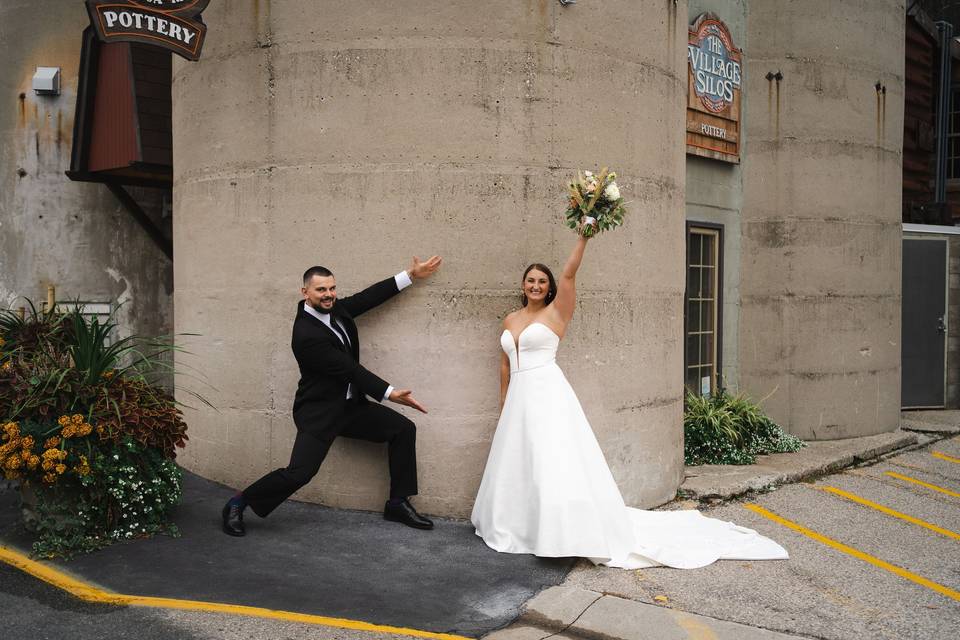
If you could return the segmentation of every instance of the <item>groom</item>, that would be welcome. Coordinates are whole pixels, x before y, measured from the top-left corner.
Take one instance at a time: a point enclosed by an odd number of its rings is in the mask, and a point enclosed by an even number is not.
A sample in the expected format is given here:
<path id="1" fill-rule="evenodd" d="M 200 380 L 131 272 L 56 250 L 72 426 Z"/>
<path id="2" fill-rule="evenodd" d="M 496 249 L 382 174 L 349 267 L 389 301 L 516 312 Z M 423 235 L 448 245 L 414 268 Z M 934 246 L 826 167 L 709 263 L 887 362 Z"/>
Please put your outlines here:
<path id="1" fill-rule="evenodd" d="M 359 337 L 354 318 L 386 301 L 416 280 L 432 275 L 440 265 L 441 257 L 434 256 L 423 263 L 415 256 L 411 267 L 354 295 L 337 300 L 336 279 L 328 269 L 316 265 L 304 272 L 302 294 L 293 328 L 292 347 L 301 375 L 293 406 L 293 414 L 297 432 L 288 466 L 269 473 L 230 499 L 222 510 L 222 530 L 230 536 L 245 536 L 243 512 L 248 505 L 259 517 L 265 517 L 297 490 L 307 484 L 317 472 L 336 436 L 388 443 L 388 462 L 390 474 L 390 496 L 384 507 L 384 518 L 420 529 L 433 529 L 433 523 L 415 510 L 407 498 L 418 493 L 415 449 L 416 427 L 408 418 L 378 403 L 388 400 L 426 413 L 426 409 L 413 397 L 410 390 L 396 389 L 359 364 Z"/>

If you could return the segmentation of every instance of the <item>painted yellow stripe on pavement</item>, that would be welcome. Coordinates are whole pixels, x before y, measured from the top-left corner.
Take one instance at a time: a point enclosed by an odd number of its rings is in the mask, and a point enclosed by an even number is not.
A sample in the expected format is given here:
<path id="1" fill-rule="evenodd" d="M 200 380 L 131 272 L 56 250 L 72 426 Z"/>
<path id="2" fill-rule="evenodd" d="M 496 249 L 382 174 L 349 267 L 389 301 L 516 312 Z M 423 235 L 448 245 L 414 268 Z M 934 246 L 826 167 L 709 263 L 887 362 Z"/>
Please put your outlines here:
<path id="1" fill-rule="evenodd" d="M 960 463 L 960 459 L 949 455 L 934 451 L 930 454 L 934 457 L 956 463 Z"/>
<path id="2" fill-rule="evenodd" d="M 960 540 L 960 534 L 954 532 L 925 521 L 894 510 L 851 493 L 835 487 L 825 486 L 827 487 L 815 487 L 823 491 L 831 493 L 876 510 L 888 515 L 925 528 L 945 536 Z"/>
<path id="3" fill-rule="evenodd" d="M 904 578 L 960 602 L 960 592 L 935 582 L 906 570 L 832 539 L 784 518 L 756 504 L 746 504 L 745 508 L 826 545 Z"/>
<path id="4" fill-rule="evenodd" d="M 248 606 L 156 597 L 119 594 L 108 592 L 81 581 L 47 565 L 36 561 L 8 547 L 0 546 L 0 560 L 5 563 L 65 591 L 85 601 L 104 604 L 139 606 L 158 608 L 190 610 L 223 613 L 311 624 L 352 630 L 410 636 L 435 640 L 472 640 L 464 636 L 426 631 L 416 629 L 373 624 L 361 621 Z"/>
<path id="5" fill-rule="evenodd" d="M 718 636 L 714 632 L 704 621 L 682 612 L 672 613 L 674 619 L 678 626 L 686 632 L 689 640 L 718 640 Z"/>
<path id="6" fill-rule="evenodd" d="M 960 498 L 960 493 L 954 491 L 901 474 L 895 472 L 887 471 L 885 475 L 904 481 L 912 483 L 954 497 Z"/>

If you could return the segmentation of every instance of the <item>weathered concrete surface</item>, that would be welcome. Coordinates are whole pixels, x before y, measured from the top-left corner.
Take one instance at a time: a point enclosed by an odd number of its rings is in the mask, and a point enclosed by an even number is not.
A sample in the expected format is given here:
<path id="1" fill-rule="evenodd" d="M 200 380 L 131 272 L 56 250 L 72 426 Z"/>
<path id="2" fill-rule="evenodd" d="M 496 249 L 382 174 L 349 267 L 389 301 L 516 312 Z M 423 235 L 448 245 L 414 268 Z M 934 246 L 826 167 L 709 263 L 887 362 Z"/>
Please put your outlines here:
<path id="1" fill-rule="evenodd" d="M 122 304 L 117 316 L 122 334 L 167 335 L 172 327 L 172 265 L 103 185 L 72 182 L 64 174 L 70 163 L 82 30 L 90 23 L 82 3 L 53 0 L 6 0 L 0 4 L 0 40 L 3 44 L 4 63 L 0 69 L 0 301 L 0 308 L 24 306 L 23 296 L 44 303 L 48 283 L 57 286 L 57 299 Z M 31 79 L 37 66 L 61 67 L 61 95 L 37 96 L 31 88 Z M 162 193 L 157 190 L 137 189 L 133 195 L 162 226 L 160 215 Z"/>
<path id="2" fill-rule="evenodd" d="M 676 610 L 592 591 L 580 587 L 563 585 L 545 590 L 525 605 L 524 612 L 517 624 L 483 637 L 487 640 L 540 640 L 560 634 L 564 637 L 604 640 L 685 640 L 691 638 L 709 638 L 719 640 L 782 640 L 799 637 Z"/>
<path id="3" fill-rule="evenodd" d="M 561 350 L 560 361 L 577 391 L 628 504 L 649 506 L 671 499 L 681 478 L 683 231 L 683 132 L 685 3 L 617 0 L 589 7 L 563 7 L 551 0 L 473 2 L 429 0 L 411 10 L 394 2 L 361 3 L 261 2 L 212 3 L 203 16 L 210 27 L 202 61 L 174 65 L 176 327 L 204 334 L 189 347 L 202 358 L 217 390 L 209 395 L 219 411 L 190 411 L 191 439 L 182 461 L 201 474 L 238 487 L 287 462 L 294 433 L 290 412 L 297 374 L 288 342 L 302 271 L 316 262 L 332 269 L 344 294 L 406 268 L 412 255 L 442 254 L 446 259 L 440 273 L 361 319 L 364 364 L 397 386 L 410 387 L 431 411 L 418 420 L 421 496 L 417 504 L 431 514 L 469 514 L 496 423 L 500 318 L 518 304 L 519 279 L 526 264 L 538 260 L 560 267 L 575 239 L 561 223 L 564 184 L 577 169 L 608 165 L 618 170 L 633 213 L 626 228 L 592 243 L 578 280 L 580 305 Z M 387 485 L 384 448 L 343 440 L 336 443 L 318 478 L 297 497 L 336 506 L 381 509 Z"/>
<path id="4" fill-rule="evenodd" d="M 740 386 L 756 397 L 770 396 L 764 406 L 787 430 L 806 439 L 834 439 L 894 431 L 899 421 L 900 297 L 900 191 L 902 124 L 904 3 L 899 0 L 861 1 L 839 4 L 822 0 L 801 3 L 775 0 L 751 3 L 747 14 L 746 101 L 751 107 L 745 126 L 747 141 L 743 164 L 744 202 L 742 210 L 740 352 Z M 781 71 L 782 81 L 765 77 Z"/>
<path id="5" fill-rule="evenodd" d="M 901 418 L 901 428 L 905 430 L 925 433 L 942 434 L 955 434 L 960 433 L 960 411 L 952 410 L 921 410 L 919 411 L 903 411 Z"/>
<path id="6" fill-rule="evenodd" d="M 758 491 L 781 485 L 828 474 L 850 466 L 875 459 L 882 455 L 918 443 L 916 434 L 899 431 L 843 440 L 809 442 L 808 446 L 797 452 L 759 456 L 755 465 L 707 465 L 687 467 L 685 479 L 680 488 L 680 494 L 696 500 L 715 499 L 728 499 L 752 491 Z"/>

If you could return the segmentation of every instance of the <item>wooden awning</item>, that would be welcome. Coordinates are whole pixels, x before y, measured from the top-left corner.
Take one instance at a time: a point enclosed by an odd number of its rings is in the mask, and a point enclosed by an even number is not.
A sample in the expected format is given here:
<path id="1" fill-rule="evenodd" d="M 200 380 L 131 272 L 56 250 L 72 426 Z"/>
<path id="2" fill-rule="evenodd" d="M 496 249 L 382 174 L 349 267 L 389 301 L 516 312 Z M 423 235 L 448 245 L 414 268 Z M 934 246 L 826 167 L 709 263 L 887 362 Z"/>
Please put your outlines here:
<path id="1" fill-rule="evenodd" d="M 172 145 L 170 80 L 171 74 L 171 55 L 168 51 L 152 46 L 129 42 L 103 43 L 98 40 L 92 28 L 84 30 L 83 37 L 70 169 L 66 174 L 72 180 L 135 186 L 172 187 Z"/>

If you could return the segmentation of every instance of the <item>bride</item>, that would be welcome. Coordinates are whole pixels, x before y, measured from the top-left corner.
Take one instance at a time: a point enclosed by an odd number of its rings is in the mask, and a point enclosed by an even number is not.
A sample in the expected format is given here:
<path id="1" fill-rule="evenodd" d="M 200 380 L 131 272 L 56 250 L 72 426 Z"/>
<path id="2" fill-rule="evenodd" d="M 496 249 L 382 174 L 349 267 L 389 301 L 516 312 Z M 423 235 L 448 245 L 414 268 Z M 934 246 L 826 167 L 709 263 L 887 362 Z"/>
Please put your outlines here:
<path id="1" fill-rule="evenodd" d="M 506 316 L 501 337 L 501 413 L 471 518 L 477 533 L 494 551 L 552 557 L 585 557 L 598 564 L 631 569 L 663 565 L 679 568 L 699 568 L 720 559 L 788 559 L 788 554 L 780 545 L 748 528 L 706 517 L 696 510 L 655 512 L 629 508 L 625 504 L 577 398 L 555 361 L 556 351 L 575 310 L 575 278 L 588 241 L 581 234 L 557 283 L 548 267 L 535 262 L 525 270 L 522 281 L 522 307 Z"/>

